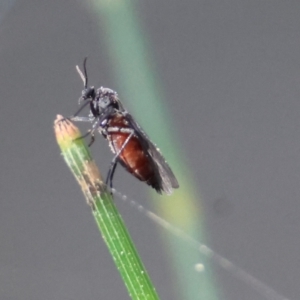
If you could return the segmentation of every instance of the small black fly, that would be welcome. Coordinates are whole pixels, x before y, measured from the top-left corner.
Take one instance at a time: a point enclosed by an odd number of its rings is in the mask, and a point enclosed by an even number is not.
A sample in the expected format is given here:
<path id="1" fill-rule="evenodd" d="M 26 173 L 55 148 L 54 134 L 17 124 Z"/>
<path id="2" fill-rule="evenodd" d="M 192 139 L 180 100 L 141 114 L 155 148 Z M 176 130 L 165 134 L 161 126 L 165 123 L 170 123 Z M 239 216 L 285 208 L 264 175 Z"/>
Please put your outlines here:
<path id="1" fill-rule="evenodd" d="M 112 183 L 115 170 L 119 162 L 127 171 L 140 180 L 145 182 L 152 187 L 159 193 L 165 192 L 167 194 L 171 194 L 175 188 L 180 187 L 174 174 L 157 147 L 152 143 L 146 134 L 139 125 L 123 106 L 116 92 L 108 88 L 101 87 L 96 89 L 92 86 L 88 87 L 88 80 L 86 68 L 86 64 L 87 58 L 85 58 L 83 65 L 84 74 L 77 65 L 76 68 L 84 84 L 84 88 L 78 103 L 85 102 L 78 111 L 71 119 L 75 121 L 91 122 L 93 125 L 90 131 L 91 137 L 90 145 L 94 142 L 95 136 L 95 130 L 102 134 L 104 138 L 108 140 L 110 148 L 115 155 L 111 163 L 107 177 L 106 182 L 112 189 Z M 88 104 L 90 107 L 90 113 L 88 117 L 81 117 L 76 115 Z"/>

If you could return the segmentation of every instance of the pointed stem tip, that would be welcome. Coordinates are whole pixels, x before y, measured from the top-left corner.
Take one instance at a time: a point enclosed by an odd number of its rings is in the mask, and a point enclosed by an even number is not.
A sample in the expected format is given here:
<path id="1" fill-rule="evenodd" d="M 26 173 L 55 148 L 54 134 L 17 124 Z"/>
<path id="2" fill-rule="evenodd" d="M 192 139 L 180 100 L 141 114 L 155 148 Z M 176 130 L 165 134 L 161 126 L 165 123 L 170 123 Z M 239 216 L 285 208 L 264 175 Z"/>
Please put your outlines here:
<path id="1" fill-rule="evenodd" d="M 54 122 L 54 130 L 57 141 L 60 147 L 64 148 L 70 146 L 71 143 L 75 140 L 81 136 L 81 134 L 79 130 L 69 119 L 65 118 L 61 115 L 57 115 L 57 116 Z"/>

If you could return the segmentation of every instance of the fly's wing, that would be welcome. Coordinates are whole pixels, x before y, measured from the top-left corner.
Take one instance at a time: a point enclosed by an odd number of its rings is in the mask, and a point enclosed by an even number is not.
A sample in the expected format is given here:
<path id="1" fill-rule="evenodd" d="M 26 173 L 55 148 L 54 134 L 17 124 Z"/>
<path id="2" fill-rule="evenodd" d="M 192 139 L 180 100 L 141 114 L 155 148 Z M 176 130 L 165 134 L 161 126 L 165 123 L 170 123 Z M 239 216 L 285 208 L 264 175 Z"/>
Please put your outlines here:
<path id="1" fill-rule="evenodd" d="M 135 130 L 135 135 L 138 136 L 143 148 L 152 160 L 153 164 L 157 167 L 157 175 L 159 176 L 161 185 L 161 190 L 165 192 L 166 194 L 170 195 L 174 189 L 179 187 L 178 182 L 174 174 L 164 158 L 159 150 L 150 140 L 147 135 L 140 126 L 133 118 L 129 113 L 125 112 L 125 118 L 129 123 L 131 128 Z"/>

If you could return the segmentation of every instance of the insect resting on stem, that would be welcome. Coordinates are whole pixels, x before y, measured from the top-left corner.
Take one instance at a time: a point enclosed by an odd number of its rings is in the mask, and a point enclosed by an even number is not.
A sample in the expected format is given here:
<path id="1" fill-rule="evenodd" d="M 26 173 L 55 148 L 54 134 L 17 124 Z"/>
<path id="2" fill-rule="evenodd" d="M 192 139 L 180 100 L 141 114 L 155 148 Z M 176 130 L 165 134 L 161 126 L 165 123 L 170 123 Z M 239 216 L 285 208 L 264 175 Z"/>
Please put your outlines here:
<path id="1" fill-rule="evenodd" d="M 88 79 L 86 67 L 86 57 L 83 64 L 83 73 L 77 65 L 76 68 L 84 84 L 84 88 L 78 104 L 85 102 L 70 120 L 92 123 L 92 128 L 89 132 L 91 139 L 89 146 L 95 141 L 95 131 L 98 131 L 104 138 L 108 140 L 110 148 L 114 154 L 107 176 L 106 183 L 112 189 L 113 178 L 118 162 L 130 173 L 138 179 L 145 182 L 152 187 L 159 193 L 164 192 L 170 196 L 174 189 L 179 187 L 177 179 L 169 166 L 157 147 L 153 144 L 140 126 L 123 106 L 116 92 L 108 88 L 102 87 L 95 89 L 93 85 L 88 87 Z M 77 115 L 89 104 L 90 110 L 88 117 L 83 117 Z"/>

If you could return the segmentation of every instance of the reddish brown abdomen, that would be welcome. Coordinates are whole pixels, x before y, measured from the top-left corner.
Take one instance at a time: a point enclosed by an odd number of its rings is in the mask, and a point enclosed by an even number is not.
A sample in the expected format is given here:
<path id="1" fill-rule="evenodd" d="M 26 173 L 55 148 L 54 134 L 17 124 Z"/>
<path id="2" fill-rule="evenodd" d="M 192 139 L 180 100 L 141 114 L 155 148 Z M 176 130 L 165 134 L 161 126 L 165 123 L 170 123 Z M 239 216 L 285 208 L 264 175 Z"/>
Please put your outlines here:
<path id="1" fill-rule="evenodd" d="M 121 163 L 126 169 L 130 173 L 140 180 L 146 182 L 150 185 L 156 189 L 160 189 L 159 178 L 157 178 L 155 171 L 155 166 L 151 157 L 144 151 L 141 143 L 138 137 L 137 138 L 134 134 L 127 143 L 125 147 L 120 154 L 119 159 Z M 116 115 L 108 121 L 108 126 L 112 128 L 119 128 L 119 132 L 109 132 L 108 138 L 115 153 L 118 153 L 124 143 L 130 134 L 129 132 L 121 132 L 121 128 L 126 129 L 124 128 L 130 129 L 126 120 L 124 116 L 120 115 Z"/>

